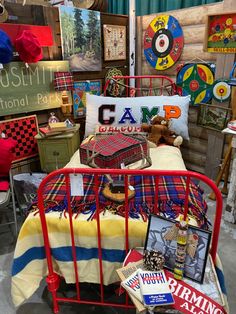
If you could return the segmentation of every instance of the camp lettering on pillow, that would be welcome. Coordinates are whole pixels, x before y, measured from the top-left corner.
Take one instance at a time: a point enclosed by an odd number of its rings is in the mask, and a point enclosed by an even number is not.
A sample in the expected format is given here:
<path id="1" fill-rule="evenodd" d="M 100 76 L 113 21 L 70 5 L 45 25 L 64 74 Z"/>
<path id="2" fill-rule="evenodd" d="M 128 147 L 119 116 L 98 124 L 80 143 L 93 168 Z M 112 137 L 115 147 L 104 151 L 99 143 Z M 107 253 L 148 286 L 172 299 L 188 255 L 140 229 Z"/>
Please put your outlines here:
<path id="1" fill-rule="evenodd" d="M 86 114 L 85 137 L 95 133 L 95 129 L 99 126 L 122 127 L 126 127 L 130 126 L 139 128 L 142 123 L 150 123 L 151 118 L 157 114 L 165 117 L 171 120 L 171 129 L 177 134 L 188 140 L 189 139 L 188 128 L 188 113 L 190 96 L 149 96 L 125 98 L 118 98 L 98 96 L 87 93 L 86 96 Z"/>

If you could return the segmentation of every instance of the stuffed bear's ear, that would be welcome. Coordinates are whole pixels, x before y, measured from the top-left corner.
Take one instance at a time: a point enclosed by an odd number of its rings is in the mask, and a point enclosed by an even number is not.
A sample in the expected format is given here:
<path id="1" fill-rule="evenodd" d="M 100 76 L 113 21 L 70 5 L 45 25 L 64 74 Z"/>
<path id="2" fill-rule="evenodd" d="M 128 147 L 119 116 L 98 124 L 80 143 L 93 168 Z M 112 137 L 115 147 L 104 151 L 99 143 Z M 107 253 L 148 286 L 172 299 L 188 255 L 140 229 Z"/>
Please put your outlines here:
<path id="1" fill-rule="evenodd" d="M 150 133 L 151 131 L 151 126 L 147 124 L 143 124 L 141 125 L 141 129 L 143 132 L 147 132 Z"/>

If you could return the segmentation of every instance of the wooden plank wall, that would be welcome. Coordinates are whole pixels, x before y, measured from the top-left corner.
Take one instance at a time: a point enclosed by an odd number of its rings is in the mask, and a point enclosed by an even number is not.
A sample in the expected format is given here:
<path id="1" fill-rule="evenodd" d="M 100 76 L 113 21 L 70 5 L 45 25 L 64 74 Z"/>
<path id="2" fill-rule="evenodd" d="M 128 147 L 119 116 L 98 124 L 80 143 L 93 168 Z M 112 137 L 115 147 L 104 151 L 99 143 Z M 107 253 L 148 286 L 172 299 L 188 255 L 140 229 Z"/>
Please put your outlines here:
<path id="1" fill-rule="evenodd" d="M 138 75 L 164 74 L 169 76 L 175 80 L 176 78 L 177 68 L 180 64 L 191 61 L 195 62 L 200 61 L 195 58 L 199 58 L 207 62 L 217 63 L 217 54 L 205 52 L 203 50 L 203 43 L 204 43 L 206 19 L 208 14 L 218 14 L 223 11 L 223 1 L 215 4 L 201 6 L 178 10 L 138 17 L 137 20 L 137 47 L 136 52 L 137 67 L 136 67 Z M 179 22 L 183 30 L 184 36 L 184 47 L 180 58 L 174 66 L 164 71 L 159 71 L 151 67 L 144 56 L 143 41 L 145 31 L 152 20 L 157 16 L 164 14 L 173 15 Z M 198 172 L 205 173 L 205 169 L 208 146 L 208 130 L 197 125 L 197 120 L 198 108 L 191 106 L 189 113 L 189 126 L 190 140 L 189 142 L 185 141 L 182 146 L 182 152 L 187 168 Z"/>
<path id="2" fill-rule="evenodd" d="M 129 45 L 128 26 L 129 24 L 127 15 L 115 15 L 101 12 L 101 28 L 102 62 L 102 70 L 93 72 L 74 72 L 74 80 L 88 80 L 101 79 L 104 86 L 104 79 L 108 70 L 114 67 L 119 68 L 124 75 L 128 75 L 129 71 Z M 50 47 L 43 47 L 43 60 L 62 60 L 61 35 L 60 29 L 59 14 L 58 8 L 54 7 L 33 5 L 28 5 L 22 6 L 21 4 L 5 2 L 5 6 L 11 18 L 6 22 L 9 23 L 43 25 L 47 25 L 51 26 L 54 40 L 54 46 Z M 124 25 L 127 27 L 127 53 L 126 60 L 112 61 L 104 61 L 103 56 L 103 24 Z M 46 124 L 50 114 L 51 110 L 44 110 L 46 111 L 34 112 L 29 114 L 36 114 L 40 126 Z M 79 119 L 74 122 L 81 124 L 81 138 L 83 138 L 85 119 Z M 52 109 L 60 119 L 64 119 L 60 109 Z M 0 119 L 6 119 L 13 118 L 25 115 L 25 114 L 1 117 Z M 31 164 L 29 171 L 35 166 Z M 13 61 L 19 61 L 16 56 Z"/>

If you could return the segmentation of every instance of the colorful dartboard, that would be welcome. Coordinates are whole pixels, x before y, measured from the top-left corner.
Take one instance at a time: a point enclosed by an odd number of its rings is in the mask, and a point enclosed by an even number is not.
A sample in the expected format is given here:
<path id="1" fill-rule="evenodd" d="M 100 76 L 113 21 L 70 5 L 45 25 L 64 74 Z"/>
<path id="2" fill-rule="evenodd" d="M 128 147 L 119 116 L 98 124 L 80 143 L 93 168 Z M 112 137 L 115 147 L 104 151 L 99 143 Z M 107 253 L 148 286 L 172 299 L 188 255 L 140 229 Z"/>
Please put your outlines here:
<path id="1" fill-rule="evenodd" d="M 144 53 L 147 60 L 151 66 L 158 70 L 164 70 L 171 67 L 179 58 L 181 54 L 183 47 L 184 40 L 183 39 L 183 32 L 181 27 L 179 23 L 173 16 L 167 15 L 161 15 L 152 20 L 147 29 L 144 36 Z"/>
<path id="2" fill-rule="evenodd" d="M 218 101 L 222 102 L 226 101 L 230 98 L 231 92 L 231 90 L 230 85 L 229 85 L 227 80 L 226 80 L 219 79 L 215 81 L 213 87 L 213 98 Z"/>
<path id="3" fill-rule="evenodd" d="M 213 94 L 214 75 L 214 71 L 215 65 L 209 64 L 196 64 L 190 63 L 184 65 L 177 74 L 176 84 L 180 89 L 183 96 L 191 95 L 191 99 L 190 103 L 193 105 L 196 105 L 200 103 L 207 103 L 212 98 Z"/>

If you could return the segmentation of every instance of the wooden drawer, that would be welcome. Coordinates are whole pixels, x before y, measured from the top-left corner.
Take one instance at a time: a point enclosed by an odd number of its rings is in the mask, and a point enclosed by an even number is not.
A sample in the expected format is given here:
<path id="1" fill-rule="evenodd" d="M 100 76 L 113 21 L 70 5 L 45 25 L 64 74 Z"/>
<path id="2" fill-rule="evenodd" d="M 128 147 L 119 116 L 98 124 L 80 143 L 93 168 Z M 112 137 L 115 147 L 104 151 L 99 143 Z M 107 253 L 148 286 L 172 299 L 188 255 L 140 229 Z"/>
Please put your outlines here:
<path id="1" fill-rule="evenodd" d="M 50 143 L 42 143 L 42 146 L 41 146 L 43 157 L 45 162 L 55 162 L 56 159 L 62 161 L 62 160 L 66 160 L 70 157 L 69 154 L 68 144 L 67 141 L 63 141 L 62 140 L 58 141 L 50 141 Z"/>
<path id="2" fill-rule="evenodd" d="M 50 172 L 57 169 L 64 167 L 69 161 L 71 157 L 74 153 L 79 147 L 80 142 L 79 135 L 79 124 L 75 133 L 67 133 L 60 135 L 56 136 L 44 137 L 39 134 L 36 137 L 38 145 L 39 155 L 40 159 L 41 169 L 46 172 Z"/>

